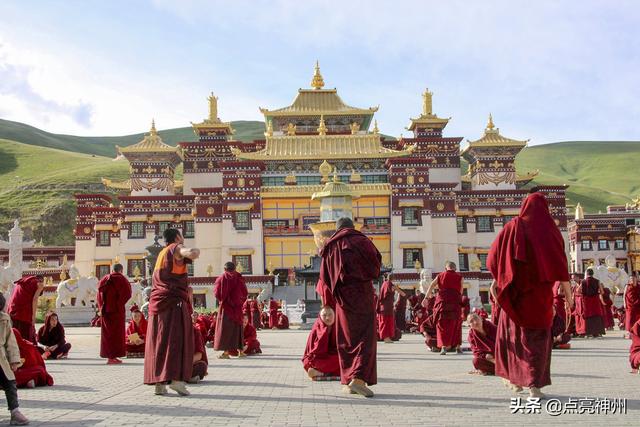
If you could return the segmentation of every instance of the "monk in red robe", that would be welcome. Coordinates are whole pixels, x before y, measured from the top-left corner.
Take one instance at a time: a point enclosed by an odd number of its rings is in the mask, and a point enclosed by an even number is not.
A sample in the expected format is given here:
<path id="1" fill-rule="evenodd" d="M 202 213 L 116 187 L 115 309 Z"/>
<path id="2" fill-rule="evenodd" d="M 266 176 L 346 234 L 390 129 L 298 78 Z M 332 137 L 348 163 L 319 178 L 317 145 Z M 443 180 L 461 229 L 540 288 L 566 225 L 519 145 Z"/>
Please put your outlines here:
<path id="1" fill-rule="evenodd" d="M 602 297 L 603 303 L 603 307 L 604 317 L 603 315 L 605 330 L 613 330 L 615 325 L 614 321 L 613 312 L 613 301 L 611 297 L 611 291 L 608 287 L 604 287 Z"/>
<path id="2" fill-rule="evenodd" d="M 360 394 L 366 397 L 373 397 L 373 392 L 366 386 L 377 384 L 376 360 L 377 340 L 376 334 L 373 280 L 379 277 L 381 265 L 381 255 L 373 243 L 366 236 L 355 229 L 351 218 L 339 218 L 336 223 L 337 231 L 326 242 L 320 253 L 321 257 L 320 280 L 329 287 L 336 302 L 336 336 L 340 365 L 341 383 L 347 386 L 345 391 Z"/>
<path id="3" fill-rule="evenodd" d="M 96 300 L 99 312 L 102 319 L 101 324 L 101 338 L 100 357 L 107 359 L 107 364 L 119 364 L 123 362 L 118 358 L 126 355 L 125 326 L 126 317 L 125 314 L 125 305 L 131 297 L 132 292 L 129 280 L 122 273 L 124 267 L 120 264 L 115 264 L 113 268 L 113 272 L 103 277 L 98 286 L 98 291 Z"/>
<path id="4" fill-rule="evenodd" d="M 144 358 L 145 348 L 145 341 L 147 333 L 147 328 L 148 324 L 137 304 L 133 304 L 130 309 L 131 315 L 131 320 L 130 320 L 126 330 L 126 354 L 127 358 Z"/>
<path id="5" fill-rule="evenodd" d="M 630 348 L 630 354 L 629 359 L 632 371 L 632 373 L 640 373 L 640 319 L 629 329 L 630 338 L 632 341 Z"/>
<path id="6" fill-rule="evenodd" d="M 278 316 L 278 311 L 280 308 L 280 304 L 272 298 L 270 298 L 269 303 L 269 328 L 271 329 L 275 329 L 277 324 Z"/>
<path id="7" fill-rule="evenodd" d="M 439 274 L 431 283 L 426 294 L 429 299 L 434 289 L 438 289 L 434 307 L 433 318 L 437 331 L 437 345 L 441 350 L 441 355 L 446 355 L 447 351 L 455 351 L 460 353 L 462 324 L 461 314 L 462 310 L 462 275 L 456 272 L 456 267 L 455 263 L 448 261 L 445 266 L 445 271 Z"/>
<path id="8" fill-rule="evenodd" d="M 576 303 L 577 314 L 576 319 L 576 331 L 578 335 L 596 337 L 600 337 L 605 333 L 604 326 L 603 312 L 602 308 L 603 304 L 602 295 L 603 291 L 603 287 L 599 281 L 593 277 L 595 271 L 591 268 L 586 269 L 586 278 L 581 282 L 579 296 Z"/>
<path id="9" fill-rule="evenodd" d="M 257 301 L 255 297 L 251 299 L 250 304 L 250 319 L 253 326 L 256 330 L 261 329 L 262 327 L 260 316 L 260 309 Z"/>
<path id="10" fill-rule="evenodd" d="M 378 300 L 378 305 L 377 310 L 379 337 L 382 340 L 386 343 L 393 343 L 393 339 L 395 335 L 395 323 L 394 306 L 395 288 L 390 279 L 386 276 L 380 290 L 380 296 Z"/>
<path id="11" fill-rule="evenodd" d="M 278 318 L 276 325 L 276 329 L 289 329 L 289 321 L 288 316 L 281 312 L 278 312 L 277 316 Z"/>
<path id="12" fill-rule="evenodd" d="M 207 323 L 209 323 L 205 321 L 205 316 L 198 313 L 194 311 L 192 314 L 192 320 L 194 327 L 198 330 L 200 338 L 205 346 L 206 343 L 206 338 L 208 331 Z"/>
<path id="13" fill-rule="evenodd" d="M 257 333 L 256 329 L 253 325 L 249 320 L 249 317 L 245 315 L 243 318 L 243 328 L 244 326 L 243 335 L 244 343 L 243 352 L 247 355 L 253 355 L 262 353 L 259 340 L 257 338 Z"/>
<path id="14" fill-rule="evenodd" d="M 631 276 L 624 292 L 625 320 L 624 319 L 625 330 L 630 331 L 632 326 L 640 319 L 640 287 L 635 276 Z"/>
<path id="15" fill-rule="evenodd" d="M 216 326 L 216 331 L 214 343 L 214 350 L 224 352 L 218 356 L 221 359 L 229 359 L 230 352 L 239 351 L 238 357 L 246 357 L 243 351 L 244 344 L 243 335 L 243 317 L 242 308 L 248 294 L 248 291 L 244 279 L 240 273 L 236 271 L 236 265 L 232 262 L 227 262 L 224 266 L 224 273 L 217 278 L 214 287 L 214 294 L 219 303 L 219 308 Z"/>
<path id="16" fill-rule="evenodd" d="M 38 298 L 43 291 L 44 285 L 41 277 L 31 276 L 21 278 L 16 282 L 9 301 L 7 311 L 11 318 L 13 327 L 21 332 L 22 336 L 28 341 L 36 344 L 35 319 L 36 315 Z"/>
<path id="17" fill-rule="evenodd" d="M 571 340 L 571 334 L 566 331 L 566 318 L 560 315 L 557 311 L 555 305 L 553 309 L 554 317 L 552 327 L 552 345 L 554 349 L 570 349 L 572 345 L 568 342 Z"/>
<path id="18" fill-rule="evenodd" d="M 194 341 L 194 349 L 193 362 L 192 377 L 188 382 L 192 384 L 198 383 L 208 375 L 208 360 L 203 338 L 199 330 L 194 323 L 194 331 L 193 335 Z"/>
<path id="19" fill-rule="evenodd" d="M 462 295 L 461 300 L 462 314 L 461 319 L 462 317 L 463 321 L 467 319 L 471 311 L 470 302 L 470 300 L 468 296 L 464 295 Z"/>
<path id="20" fill-rule="evenodd" d="M 498 325 L 499 323 L 500 309 L 499 304 L 495 301 L 497 301 L 497 283 L 494 279 L 490 285 L 489 292 L 491 308 L 491 320 L 494 325 Z"/>
<path id="21" fill-rule="evenodd" d="M 304 354 L 302 360 L 304 368 L 311 380 L 319 380 L 329 378 L 336 378 L 340 376 L 340 367 L 334 326 L 335 320 L 334 310 L 329 305 L 325 305 L 321 310 L 308 337 Z"/>
<path id="22" fill-rule="evenodd" d="M 41 352 L 43 359 L 66 359 L 71 348 L 71 344 L 66 342 L 65 331 L 64 327 L 59 321 L 57 314 L 54 312 L 50 312 L 46 315 L 44 325 L 38 330 L 37 337 L 37 341 L 40 346 L 42 346 L 37 349 Z"/>
<path id="23" fill-rule="evenodd" d="M 473 365 L 475 370 L 470 373 L 484 375 L 495 375 L 495 348 L 497 328 L 491 321 L 481 319 L 476 313 L 468 314 L 467 321 L 470 327 L 468 336 L 468 340 L 473 356 Z"/>
<path id="24" fill-rule="evenodd" d="M 408 295 L 405 292 L 398 289 L 398 296 L 395 303 L 394 307 L 395 317 L 395 322 L 396 328 L 400 329 L 400 331 L 405 332 L 407 329 L 406 315 Z"/>
<path id="25" fill-rule="evenodd" d="M 419 333 L 425 337 L 425 344 L 431 352 L 439 352 L 442 350 L 438 347 L 437 334 L 437 330 L 433 315 L 422 315 L 423 312 L 418 312 L 417 315 L 418 315 L 416 323 L 418 323 L 418 329 Z"/>
<path id="26" fill-rule="evenodd" d="M 16 382 L 17 388 L 32 388 L 42 386 L 52 386 L 54 383 L 53 379 L 46 369 L 45 363 L 37 347 L 29 341 L 24 339 L 19 331 L 15 328 L 12 328 L 19 348 L 22 365 L 15 371 Z"/>
<path id="27" fill-rule="evenodd" d="M 155 395 L 167 395 L 167 385 L 181 396 L 190 395 L 184 384 L 192 378 L 194 349 L 193 325 L 190 316 L 192 311 L 190 286 L 189 288 L 187 265 L 199 257 L 200 251 L 195 248 L 183 248 L 184 240 L 178 228 L 168 228 L 163 232 L 166 245 L 158 255 L 152 278 L 152 288 L 149 300 L 148 311 L 149 315 L 145 351 L 144 374 L 144 384 L 155 384 Z"/>
<path id="28" fill-rule="evenodd" d="M 525 386 L 530 388 L 530 396 L 536 398 L 545 397 L 539 389 L 551 383 L 550 374 L 551 349 L 552 345 L 551 329 L 553 318 L 553 284 L 559 280 L 569 305 L 573 304 L 563 238 L 549 211 L 547 201 L 541 193 L 535 192 L 526 198 L 517 217 L 506 224 L 493 243 L 486 263 L 496 282 L 497 302 L 501 308 L 496 341 L 496 374 L 503 378 L 506 386 L 517 392 Z"/>

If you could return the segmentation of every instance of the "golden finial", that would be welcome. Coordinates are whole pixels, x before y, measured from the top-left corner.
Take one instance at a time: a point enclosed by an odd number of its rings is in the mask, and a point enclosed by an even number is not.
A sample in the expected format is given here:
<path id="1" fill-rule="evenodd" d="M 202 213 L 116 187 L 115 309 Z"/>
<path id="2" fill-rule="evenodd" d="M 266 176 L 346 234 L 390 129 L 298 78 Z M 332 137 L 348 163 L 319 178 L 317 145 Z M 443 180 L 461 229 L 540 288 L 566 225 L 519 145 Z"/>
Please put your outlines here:
<path id="1" fill-rule="evenodd" d="M 321 116 L 319 126 L 317 129 L 319 135 L 326 135 L 327 129 L 323 116 L 322 114 Z"/>
<path id="2" fill-rule="evenodd" d="M 265 134 L 265 136 L 273 136 L 273 127 L 272 122 L 270 119 L 267 123 L 267 128 Z"/>
<path id="3" fill-rule="evenodd" d="M 337 171 L 337 167 L 334 167 L 333 174 L 333 182 L 335 183 L 340 182 L 339 179 L 339 177 Z"/>
<path id="4" fill-rule="evenodd" d="M 433 115 L 432 108 L 432 97 L 433 93 L 428 90 L 428 87 L 423 94 L 423 116 L 431 116 Z"/>
<path id="5" fill-rule="evenodd" d="M 209 98 L 208 96 L 209 106 L 209 121 L 214 122 L 219 122 L 220 120 L 218 117 L 217 107 L 217 103 L 218 97 L 217 97 L 211 92 Z"/>
<path id="6" fill-rule="evenodd" d="M 316 61 L 313 78 L 312 77 L 311 87 L 312 87 L 317 90 L 321 89 L 324 87 L 324 83 L 323 78 L 320 72 L 319 63 L 320 62 Z"/>
<path id="7" fill-rule="evenodd" d="M 493 114 L 489 114 L 488 124 L 487 125 L 486 129 L 489 130 L 494 130 L 495 126 L 493 122 L 492 115 Z"/>
<path id="8" fill-rule="evenodd" d="M 575 210 L 575 219 L 578 220 L 584 219 L 584 211 L 580 203 L 577 203 Z"/>
<path id="9" fill-rule="evenodd" d="M 294 185 L 297 183 L 297 179 L 293 171 L 292 170 L 285 178 L 284 183 L 287 185 Z"/>
<path id="10" fill-rule="evenodd" d="M 153 118 L 152 121 L 150 132 L 150 135 L 153 136 L 157 136 L 157 132 L 155 124 L 155 120 Z"/>
<path id="11" fill-rule="evenodd" d="M 359 131 L 360 127 L 360 125 L 358 123 L 354 122 L 350 125 L 351 133 L 351 134 L 355 134 Z"/>
<path id="12" fill-rule="evenodd" d="M 290 122 L 289 121 L 287 128 L 287 135 L 290 136 L 295 136 L 296 134 L 297 126 Z"/>
<path id="13" fill-rule="evenodd" d="M 67 277 L 67 275 L 65 269 L 62 269 L 60 275 L 59 274 L 60 281 L 65 281 Z"/>
<path id="14" fill-rule="evenodd" d="M 374 120 L 374 123 L 373 134 L 379 134 L 379 130 L 377 122 L 377 120 Z"/>
<path id="15" fill-rule="evenodd" d="M 319 167 L 319 174 L 320 172 L 322 179 L 320 181 L 324 183 L 328 181 L 328 177 L 329 173 L 331 173 L 332 169 L 330 164 L 329 164 L 325 159 Z"/>
<path id="16" fill-rule="evenodd" d="M 362 178 L 360 174 L 354 169 L 352 169 L 352 172 L 350 176 L 349 181 L 351 183 L 358 183 L 362 182 Z"/>

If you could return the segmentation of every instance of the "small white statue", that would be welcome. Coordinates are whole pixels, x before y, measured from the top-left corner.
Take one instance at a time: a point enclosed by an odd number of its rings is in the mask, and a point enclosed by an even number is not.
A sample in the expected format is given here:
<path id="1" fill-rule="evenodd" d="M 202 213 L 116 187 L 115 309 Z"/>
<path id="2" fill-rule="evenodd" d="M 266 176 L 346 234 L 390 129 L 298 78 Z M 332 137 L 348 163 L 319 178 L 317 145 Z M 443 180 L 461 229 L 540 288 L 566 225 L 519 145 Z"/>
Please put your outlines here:
<path id="1" fill-rule="evenodd" d="M 616 264 L 616 258 L 612 255 L 608 255 L 605 259 L 605 265 L 599 265 L 594 268 L 594 277 L 600 281 L 604 286 L 609 288 L 614 296 L 619 290 L 623 290 L 628 281 L 629 277 L 625 270 L 618 268 Z"/>
<path id="2" fill-rule="evenodd" d="M 80 277 L 79 271 L 75 265 L 71 265 L 69 269 L 69 279 L 63 281 L 58 284 L 57 290 L 56 307 L 68 306 L 79 306 L 91 307 L 91 300 L 95 299 L 97 292 L 98 279 L 92 275 L 88 277 Z M 70 304 L 75 296 L 75 305 Z"/>
<path id="3" fill-rule="evenodd" d="M 135 304 L 139 307 L 143 306 L 145 302 L 144 293 L 144 288 L 140 281 L 135 281 L 131 283 L 132 296 L 129 301 L 128 306 Z"/>
<path id="4" fill-rule="evenodd" d="M 14 286 L 14 282 L 20 279 L 20 274 L 18 270 L 13 265 L 3 266 L 5 267 L 0 266 L 0 291 L 8 302 Z"/>
<path id="5" fill-rule="evenodd" d="M 420 284 L 419 289 L 422 294 L 426 294 L 427 291 L 433 279 L 432 276 L 432 272 L 430 268 L 423 268 L 420 272 Z"/>

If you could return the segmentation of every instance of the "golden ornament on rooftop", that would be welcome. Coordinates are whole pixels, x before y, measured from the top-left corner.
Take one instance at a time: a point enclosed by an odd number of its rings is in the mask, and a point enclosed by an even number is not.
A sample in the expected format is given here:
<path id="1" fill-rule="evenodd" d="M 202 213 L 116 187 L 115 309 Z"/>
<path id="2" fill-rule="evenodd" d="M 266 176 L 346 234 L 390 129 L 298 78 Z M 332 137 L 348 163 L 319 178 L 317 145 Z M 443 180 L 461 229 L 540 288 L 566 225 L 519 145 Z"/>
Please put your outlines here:
<path id="1" fill-rule="evenodd" d="M 327 129 L 326 124 L 325 126 L 324 116 L 322 115 L 320 119 L 319 127 L 317 128 L 318 134 L 322 136 L 325 135 L 326 135 Z"/>
<path id="2" fill-rule="evenodd" d="M 314 74 L 311 83 L 311 87 L 317 90 L 322 89 L 324 86 L 324 81 L 322 76 L 320 72 L 319 62 L 317 60 L 314 69 Z"/>
<path id="3" fill-rule="evenodd" d="M 290 136 L 295 136 L 296 134 L 297 126 L 290 122 L 287 127 L 287 135 Z"/>

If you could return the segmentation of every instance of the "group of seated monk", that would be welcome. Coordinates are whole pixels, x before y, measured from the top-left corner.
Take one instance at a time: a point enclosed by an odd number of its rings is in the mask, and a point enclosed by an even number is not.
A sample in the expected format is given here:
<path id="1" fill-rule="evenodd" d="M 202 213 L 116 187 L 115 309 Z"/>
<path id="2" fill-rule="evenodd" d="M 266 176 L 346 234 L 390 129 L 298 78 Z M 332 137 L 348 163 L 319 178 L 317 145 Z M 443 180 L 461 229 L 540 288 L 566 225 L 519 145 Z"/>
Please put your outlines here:
<path id="1" fill-rule="evenodd" d="M 242 351 L 246 356 L 254 355 L 262 353 L 259 340 L 257 338 L 257 331 L 255 327 L 249 320 L 249 316 L 245 314 L 243 316 L 243 347 Z M 238 351 L 229 351 L 229 355 L 233 356 L 237 356 L 239 354 Z"/>

